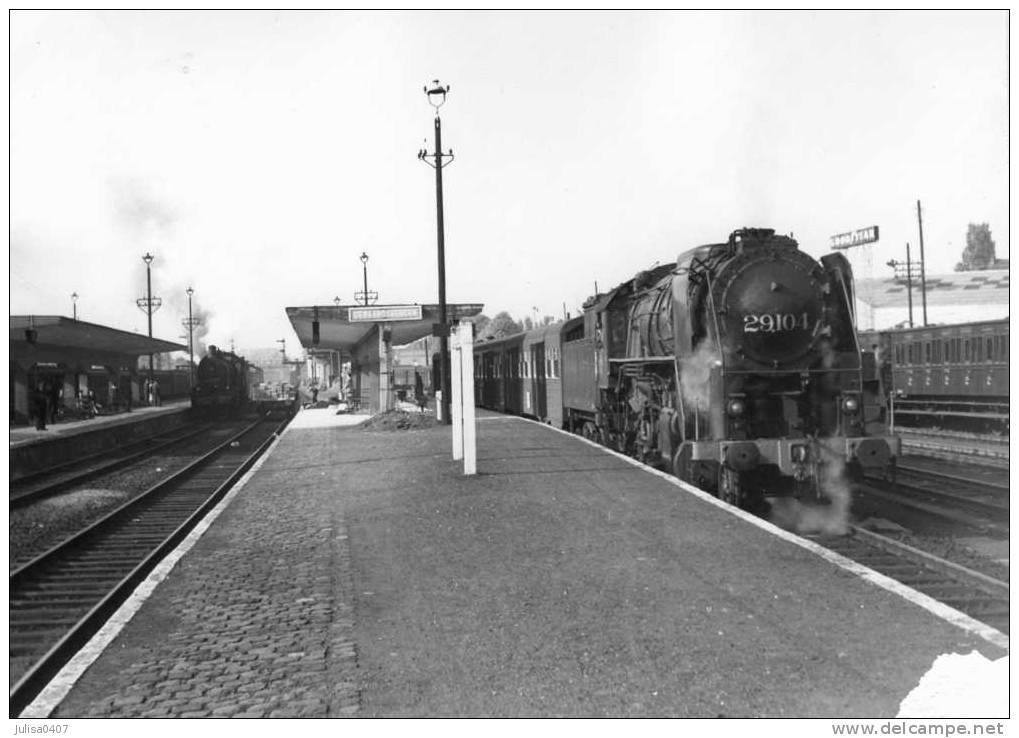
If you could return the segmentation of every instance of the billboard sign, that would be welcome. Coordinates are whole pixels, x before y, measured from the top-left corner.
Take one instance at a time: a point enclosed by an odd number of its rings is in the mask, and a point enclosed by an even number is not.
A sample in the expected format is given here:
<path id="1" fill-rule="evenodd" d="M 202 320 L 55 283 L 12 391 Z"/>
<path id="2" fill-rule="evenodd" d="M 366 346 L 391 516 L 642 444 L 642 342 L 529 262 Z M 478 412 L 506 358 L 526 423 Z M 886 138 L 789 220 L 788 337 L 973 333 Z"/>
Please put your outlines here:
<path id="1" fill-rule="evenodd" d="M 875 242 L 879 240 L 879 227 L 876 225 L 849 232 L 833 235 L 830 239 L 832 250 L 843 250 L 869 243 Z"/>

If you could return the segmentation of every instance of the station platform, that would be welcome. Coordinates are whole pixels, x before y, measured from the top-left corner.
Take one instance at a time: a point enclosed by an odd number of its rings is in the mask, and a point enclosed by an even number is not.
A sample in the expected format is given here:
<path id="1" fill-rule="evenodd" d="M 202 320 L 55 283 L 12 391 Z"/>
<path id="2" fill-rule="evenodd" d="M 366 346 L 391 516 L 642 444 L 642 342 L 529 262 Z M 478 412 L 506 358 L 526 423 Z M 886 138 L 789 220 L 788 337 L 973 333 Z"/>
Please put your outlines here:
<path id="1" fill-rule="evenodd" d="M 163 432 L 184 423 L 190 408 L 190 401 L 186 399 L 167 402 L 159 406 L 139 406 L 130 411 L 108 415 L 98 415 L 94 418 L 48 424 L 45 430 L 37 430 L 34 426 L 9 428 L 9 457 L 10 477 L 12 481 L 36 472 L 78 460 L 87 456 Z"/>
<path id="2" fill-rule="evenodd" d="M 38 430 L 33 426 L 9 427 L 9 445 L 12 449 L 27 445 L 50 442 L 55 439 L 88 433 L 103 428 L 132 423 L 155 416 L 177 413 L 190 408 L 190 399 L 167 401 L 159 406 L 136 406 L 129 412 L 120 412 L 109 415 L 98 415 L 93 418 L 47 424 L 46 430 Z"/>
<path id="3" fill-rule="evenodd" d="M 939 656 L 977 651 L 986 659 L 1000 659 L 1007 651 L 800 545 L 763 521 L 709 500 L 706 495 L 577 437 L 523 419 L 479 413 L 477 476 L 465 477 L 450 456 L 450 429 L 443 426 L 401 431 L 369 431 L 354 425 L 365 418 L 321 410 L 301 410 L 269 454 L 222 504 L 208 527 L 197 531 L 23 715 L 63 718 L 231 717 L 818 717 L 834 719 L 893 717 Z"/>

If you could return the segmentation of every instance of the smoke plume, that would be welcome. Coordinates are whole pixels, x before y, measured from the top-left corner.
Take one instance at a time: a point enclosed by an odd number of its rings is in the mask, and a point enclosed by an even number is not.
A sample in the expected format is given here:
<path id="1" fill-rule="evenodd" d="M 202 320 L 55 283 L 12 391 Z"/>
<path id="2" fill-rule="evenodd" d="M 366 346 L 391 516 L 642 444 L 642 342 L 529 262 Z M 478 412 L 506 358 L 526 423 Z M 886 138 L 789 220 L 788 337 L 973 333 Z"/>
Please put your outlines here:
<path id="1" fill-rule="evenodd" d="M 682 395 L 685 404 L 706 411 L 710 402 L 710 374 L 711 368 L 720 362 L 719 355 L 706 339 L 699 344 L 694 353 L 680 360 L 680 383 Z"/>
<path id="2" fill-rule="evenodd" d="M 846 535 L 849 529 L 852 498 L 851 486 L 846 475 L 844 459 L 834 453 L 824 452 L 824 463 L 819 465 L 819 484 L 823 500 L 819 501 L 811 499 L 801 501 L 793 498 L 780 498 L 772 502 L 770 521 L 782 528 L 803 534 L 820 533 L 835 535 Z"/>

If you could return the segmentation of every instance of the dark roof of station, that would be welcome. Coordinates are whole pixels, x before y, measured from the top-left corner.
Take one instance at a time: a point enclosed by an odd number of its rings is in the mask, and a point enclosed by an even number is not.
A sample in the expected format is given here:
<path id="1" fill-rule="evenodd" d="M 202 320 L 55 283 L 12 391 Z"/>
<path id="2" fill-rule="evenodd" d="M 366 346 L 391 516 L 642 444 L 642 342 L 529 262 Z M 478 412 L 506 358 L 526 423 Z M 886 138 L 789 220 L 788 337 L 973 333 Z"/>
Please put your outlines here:
<path id="1" fill-rule="evenodd" d="M 936 275 L 930 274 L 925 277 L 928 304 L 946 305 L 1009 304 L 1009 270 L 982 270 Z M 859 279 L 856 283 L 857 299 L 875 308 L 906 305 L 908 300 L 906 278 Z M 913 274 L 912 282 L 913 300 L 918 301 L 921 295 L 921 282 L 918 274 Z"/>
<path id="2" fill-rule="evenodd" d="M 304 349 L 336 349 L 349 352 L 369 335 L 375 326 L 374 322 L 350 322 L 349 309 L 361 306 L 330 306 L 286 307 L 286 313 Z M 432 334 L 432 325 L 439 322 L 439 306 L 434 304 L 420 306 L 422 315 L 421 320 L 395 321 L 386 321 L 385 325 L 392 331 L 391 344 L 398 346 L 408 344 L 418 339 Z M 447 304 L 447 322 L 452 323 L 478 315 L 483 309 L 483 304 Z M 318 345 L 312 344 L 312 324 L 317 313 L 320 329 L 320 339 Z M 385 305 L 373 305 L 372 308 L 401 307 Z"/>
<path id="3" fill-rule="evenodd" d="M 12 316 L 10 318 L 10 341 L 11 345 L 27 343 L 25 331 L 31 325 L 37 332 L 36 344 L 61 347 L 112 352 L 136 356 L 174 351 L 186 351 L 188 346 L 126 331 L 62 316 Z"/>

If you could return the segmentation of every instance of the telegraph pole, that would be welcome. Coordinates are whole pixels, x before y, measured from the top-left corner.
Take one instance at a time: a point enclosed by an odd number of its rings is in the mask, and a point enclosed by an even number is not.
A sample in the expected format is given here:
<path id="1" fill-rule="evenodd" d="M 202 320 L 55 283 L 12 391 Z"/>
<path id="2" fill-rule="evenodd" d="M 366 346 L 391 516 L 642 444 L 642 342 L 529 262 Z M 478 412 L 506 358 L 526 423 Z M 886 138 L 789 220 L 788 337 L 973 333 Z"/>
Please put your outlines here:
<path id="1" fill-rule="evenodd" d="M 924 245 L 922 225 L 921 200 L 917 199 L 917 212 L 919 231 L 920 255 L 920 269 L 923 315 L 923 324 L 926 328 L 928 324 L 927 315 L 926 287 L 925 278 L 925 268 Z"/>
<path id="2" fill-rule="evenodd" d="M 428 101 L 435 109 L 434 129 L 435 137 L 435 151 L 432 155 L 423 150 L 419 151 L 418 158 L 433 167 L 436 173 L 438 276 L 440 323 L 438 330 L 440 339 L 442 404 L 441 411 L 443 424 L 452 424 L 450 413 L 451 403 L 451 381 L 449 347 L 449 327 L 447 317 L 445 274 L 443 203 L 441 170 L 453 160 L 453 151 L 443 154 L 441 148 L 441 122 L 438 109 L 444 104 L 450 86 L 441 86 L 438 80 L 434 80 L 432 89 L 424 88 Z M 434 163 L 428 161 L 429 156 L 434 157 Z M 443 163 L 443 158 L 450 160 Z"/>

